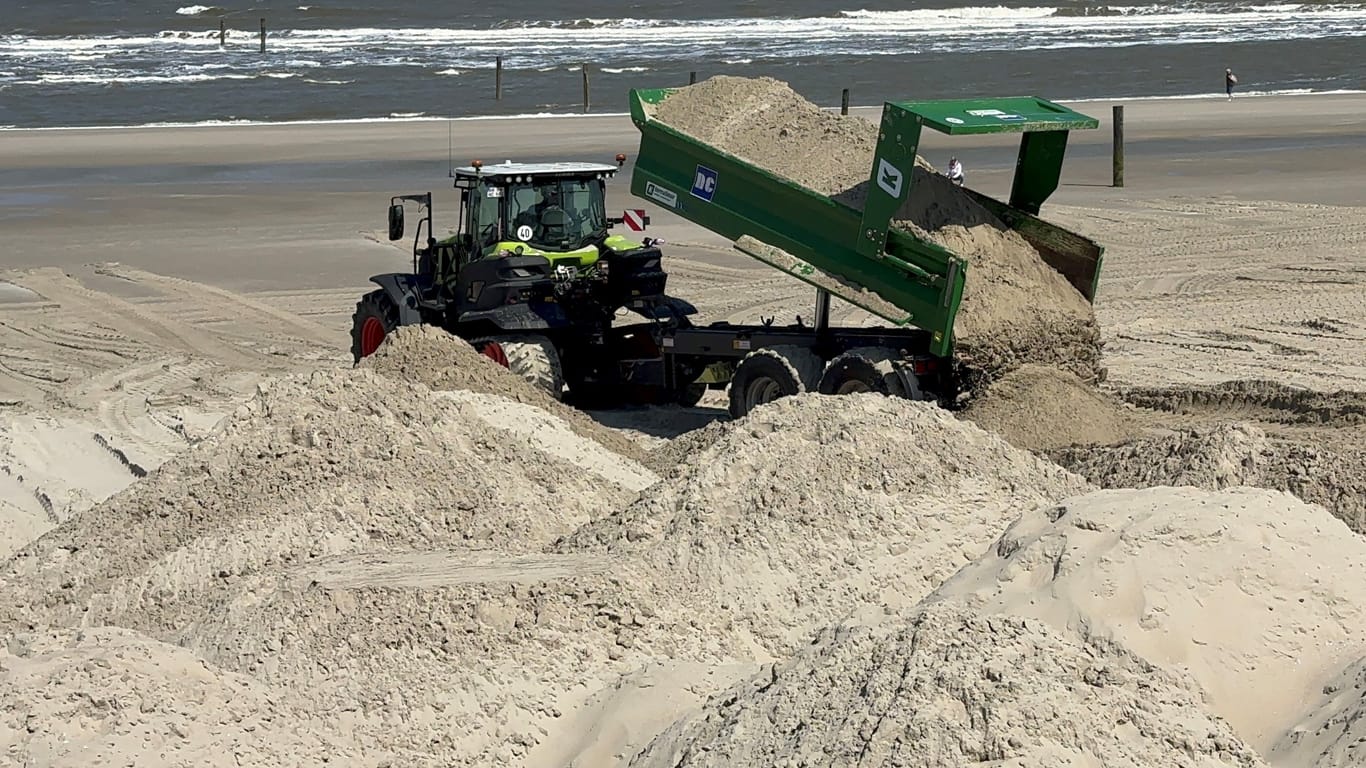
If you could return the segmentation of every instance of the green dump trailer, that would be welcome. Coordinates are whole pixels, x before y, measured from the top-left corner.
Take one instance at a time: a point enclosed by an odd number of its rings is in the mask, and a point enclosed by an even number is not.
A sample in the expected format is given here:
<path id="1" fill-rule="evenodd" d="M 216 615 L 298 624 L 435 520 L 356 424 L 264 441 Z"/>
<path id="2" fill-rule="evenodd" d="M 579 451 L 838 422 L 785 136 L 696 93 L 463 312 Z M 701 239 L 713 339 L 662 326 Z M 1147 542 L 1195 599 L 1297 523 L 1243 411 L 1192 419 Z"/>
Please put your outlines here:
<path id="1" fill-rule="evenodd" d="M 677 89 L 631 90 L 631 117 L 642 135 L 631 182 L 631 193 L 734 241 L 739 251 L 809 283 L 817 290 L 812 322 L 788 326 L 691 325 L 685 322 L 663 330 L 660 342 L 668 379 L 696 377 L 697 383 L 729 388 L 731 414 L 738 417 L 762 402 L 810 390 L 831 394 L 865 391 L 954 403 L 959 393 L 952 372 L 953 329 L 966 281 L 972 280 L 970 264 L 958 254 L 892 225 L 892 216 L 909 196 L 920 137 L 925 126 L 950 135 L 1001 133 L 1022 134 L 1009 201 L 1001 201 L 969 189 L 963 190 L 1026 240 L 1089 301 L 1094 299 L 1103 251 L 1097 243 L 1037 217 L 1041 206 L 1057 187 L 1069 132 L 1099 126 L 1095 119 L 1038 97 L 886 102 L 862 211 L 778 176 L 671 127 L 655 117 L 653 108 Z M 865 329 L 831 327 L 828 320 L 832 294 L 883 318 L 889 327 Z"/>

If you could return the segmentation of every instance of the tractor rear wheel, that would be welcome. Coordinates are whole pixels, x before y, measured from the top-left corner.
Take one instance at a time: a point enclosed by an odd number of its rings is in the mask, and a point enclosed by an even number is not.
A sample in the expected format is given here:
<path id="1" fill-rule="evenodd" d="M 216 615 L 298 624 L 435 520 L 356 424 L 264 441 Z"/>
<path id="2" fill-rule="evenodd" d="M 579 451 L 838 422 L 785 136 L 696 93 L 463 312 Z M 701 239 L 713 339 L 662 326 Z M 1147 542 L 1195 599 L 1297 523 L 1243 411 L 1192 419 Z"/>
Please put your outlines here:
<path id="1" fill-rule="evenodd" d="M 820 359 L 809 349 L 792 345 L 783 345 L 752 351 L 741 360 L 732 377 L 729 387 L 729 413 L 734 418 L 741 418 L 760 405 L 785 397 L 815 391 L 822 367 Z"/>
<path id="2" fill-rule="evenodd" d="M 535 334 L 485 337 L 470 341 L 472 345 L 484 354 L 549 394 L 558 401 L 562 399 L 565 380 L 559 354 L 552 342 L 546 336 Z"/>
<path id="3" fill-rule="evenodd" d="M 364 295 L 357 304 L 353 317 L 353 325 L 351 333 L 353 358 L 356 363 L 374 353 L 399 324 L 399 309 L 384 290 L 376 290 Z"/>

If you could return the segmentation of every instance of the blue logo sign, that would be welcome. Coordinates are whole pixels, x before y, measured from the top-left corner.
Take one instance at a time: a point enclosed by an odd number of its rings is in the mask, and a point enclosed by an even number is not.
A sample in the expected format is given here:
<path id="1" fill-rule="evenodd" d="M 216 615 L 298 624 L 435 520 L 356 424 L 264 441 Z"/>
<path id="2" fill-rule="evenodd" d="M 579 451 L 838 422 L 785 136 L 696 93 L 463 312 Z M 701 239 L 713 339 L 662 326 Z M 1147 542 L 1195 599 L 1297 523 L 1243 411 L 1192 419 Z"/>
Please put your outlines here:
<path id="1" fill-rule="evenodd" d="M 691 194 L 703 200 L 710 202 L 714 195 L 718 179 L 718 175 L 714 170 L 698 165 L 695 174 Z"/>

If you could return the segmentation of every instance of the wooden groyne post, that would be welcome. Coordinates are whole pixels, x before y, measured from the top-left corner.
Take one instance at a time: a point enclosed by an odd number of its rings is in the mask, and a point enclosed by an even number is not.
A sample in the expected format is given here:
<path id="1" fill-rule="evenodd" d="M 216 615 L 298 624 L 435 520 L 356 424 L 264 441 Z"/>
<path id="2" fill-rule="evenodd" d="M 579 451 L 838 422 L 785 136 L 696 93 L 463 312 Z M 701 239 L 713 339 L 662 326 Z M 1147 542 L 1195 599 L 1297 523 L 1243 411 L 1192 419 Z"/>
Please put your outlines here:
<path id="1" fill-rule="evenodd" d="M 503 92 L 503 57 L 500 55 L 496 57 L 495 68 L 495 101 L 501 101 Z"/>
<path id="2" fill-rule="evenodd" d="M 219 31 L 220 47 L 225 47 L 226 43 L 226 24 L 225 20 L 220 19 L 220 29 Z"/>
<path id="3" fill-rule="evenodd" d="M 1113 145 L 1112 166 L 1112 186 L 1119 188 L 1124 186 L 1124 106 L 1115 104 L 1112 108 Z"/>
<path id="4" fill-rule="evenodd" d="M 847 116 L 849 114 L 850 100 L 850 89 L 845 88 L 842 90 L 841 103 L 841 115 Z"/>
<path id="5" fill-rule="evenodd" d="M 260 20 L 260 53 L 266 53 L 266 20 L 263 16 Z"/>
<path id="6" fill-rule="evenodd" d="M 696 71 L 690 71 L 689 76 L 689 85 L 695 84 L 697 80 L 697 75 Z"/>
<path id="7" fill-rule="evenodd" d="M 583 109 L 585 113 L 590 112 L 590 85 L 588 65 L 585 63 L 581 65 L 582 77 L 583 99 Z"/>

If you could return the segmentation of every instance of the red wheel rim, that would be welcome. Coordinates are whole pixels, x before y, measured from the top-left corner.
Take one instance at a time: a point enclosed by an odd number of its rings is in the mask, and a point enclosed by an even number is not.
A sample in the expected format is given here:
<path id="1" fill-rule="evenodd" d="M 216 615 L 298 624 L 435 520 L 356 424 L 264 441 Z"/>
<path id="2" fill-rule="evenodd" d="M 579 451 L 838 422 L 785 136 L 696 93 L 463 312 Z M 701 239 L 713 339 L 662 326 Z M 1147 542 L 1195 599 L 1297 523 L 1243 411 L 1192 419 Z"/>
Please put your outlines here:
<path id="1" fill-rule="evenodd" d="M 509 362 L 503 347 L 497 342 L 491 341 L 485 343 L 480 351 L 487 357 L 496 363 L 506 368 L 509 367 Z"/>
<path id="2" fill-rule="evenodd" d="M 383 341 L 386 335 L 386 331 L 383 323 L 378 317 L 367 317 L 364 322 L 361 329 L 361 356 L 368 356 L 374 353 Z"/>

